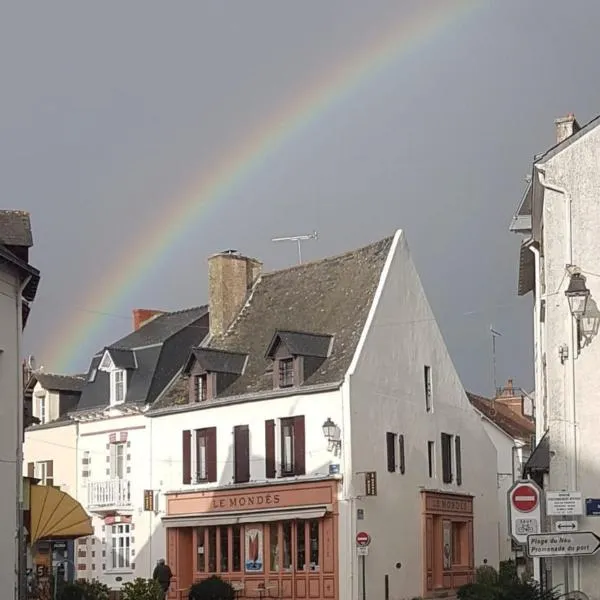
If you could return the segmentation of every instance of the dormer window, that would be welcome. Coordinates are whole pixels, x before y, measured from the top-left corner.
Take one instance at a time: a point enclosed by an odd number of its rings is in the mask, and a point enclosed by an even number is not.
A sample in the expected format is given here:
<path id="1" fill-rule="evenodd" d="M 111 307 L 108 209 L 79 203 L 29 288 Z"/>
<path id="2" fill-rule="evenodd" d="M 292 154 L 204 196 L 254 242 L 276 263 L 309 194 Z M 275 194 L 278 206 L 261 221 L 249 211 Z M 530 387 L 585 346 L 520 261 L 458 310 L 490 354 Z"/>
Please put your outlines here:
<path id="1" fill-rule="evenodd" d="M 183 371 L 184 375 L 189 375 L 189 403 L 196 403 L 211 400 L 226 392 L 227 388 L 241 375 L 246 365 L 247 355 L 243 354 L 209 348 L 193 348 Z"/>
<path id="2" fill-rule="evenodd" d="M 123 403 L 125 399 L 125 392 L 126 374 L 123 369 L 118 369 L 111 372 L 111 405 Z"/>
<path id="3" fill-rule="evenodd" d="M 278 374 L 279 376 L 278 387 L 284 388 L 287 387 L 292 387 L 294 384 L 294 358 L 283 358 L 278 361 Z"/>
<path id="4" fill-rule="evenodd" d="M 137 362 L 134 352 L 130 350 L 116 349 L 106 349 L 97 369 L 109 374 L 109 402 L 110 406 L 115 406 L 124 403 L 127 395 L 128 369 L 133 369 L 137 368 Z"/>
<path id="5" fill-rule="evenodd" d="M 277 330 L 267 350 L 266 357 L 273 361 L 273 383 L 275 388 L 289 388 L 302 385 L 306 381 L 318 370 L 329 355 L 333 339 L 331 335 L 316 334 L 292 331 Z"/>

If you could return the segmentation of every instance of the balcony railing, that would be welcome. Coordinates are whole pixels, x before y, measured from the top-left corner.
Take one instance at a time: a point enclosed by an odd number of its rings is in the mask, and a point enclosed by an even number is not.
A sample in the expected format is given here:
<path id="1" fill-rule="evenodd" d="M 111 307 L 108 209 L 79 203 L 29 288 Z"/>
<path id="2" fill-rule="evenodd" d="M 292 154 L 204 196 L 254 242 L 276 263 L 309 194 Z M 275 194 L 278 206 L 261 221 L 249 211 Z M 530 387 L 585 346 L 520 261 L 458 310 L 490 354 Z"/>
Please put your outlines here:
<path id="1" fill-rule="evenodd" d="M 111 479 L 113 480 L 97 481 L 88 483 L 87 489 L 88 507 L 102 508 L 125 507 L 131 505 L 131 485 L 129 480 L 123 479 Z"/>

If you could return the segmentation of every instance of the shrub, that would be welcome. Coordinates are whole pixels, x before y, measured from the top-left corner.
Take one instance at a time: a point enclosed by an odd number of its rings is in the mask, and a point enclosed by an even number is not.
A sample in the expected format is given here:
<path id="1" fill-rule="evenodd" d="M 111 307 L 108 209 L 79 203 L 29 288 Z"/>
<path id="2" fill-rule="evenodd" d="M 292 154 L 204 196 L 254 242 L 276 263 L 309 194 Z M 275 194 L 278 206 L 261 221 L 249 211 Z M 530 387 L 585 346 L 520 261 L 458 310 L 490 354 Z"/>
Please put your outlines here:
<path id="1" fill-rule="evenodd" d="M 158 582 L 152 579 L 148 580 L 141 578 L 136 578 L 133 582 L 129 582 L 123 585 L 121 589 L 121 600 L 163 600 L 163 592 Z"/>
<path id="2" fill-rule="evenodd" d="M 196 583 L 191 586 L 188 598 L 190 600 L 233 600 L 235 597 L 235 591 L 231 584 L 216 576 L 212 576 L 204 580 Z"/>
<path id="3" fill-rule="evenodd" d="M 80 580 L 73 583 L 68 583 L 61 586 L 60 592 L 57 593 L 57 600 L 109 600 L 110 590 L 106 585 L 96 580 L 89 581 L 85 580 Z"/>
<path id="4" fill-rule="evenodd" d="M 477 568 L 475 574 L 475 583 L 479 584 L 484 585 L 494 586 L 498 584 L 498 572 L 493 567 L 486 564 Z"/>

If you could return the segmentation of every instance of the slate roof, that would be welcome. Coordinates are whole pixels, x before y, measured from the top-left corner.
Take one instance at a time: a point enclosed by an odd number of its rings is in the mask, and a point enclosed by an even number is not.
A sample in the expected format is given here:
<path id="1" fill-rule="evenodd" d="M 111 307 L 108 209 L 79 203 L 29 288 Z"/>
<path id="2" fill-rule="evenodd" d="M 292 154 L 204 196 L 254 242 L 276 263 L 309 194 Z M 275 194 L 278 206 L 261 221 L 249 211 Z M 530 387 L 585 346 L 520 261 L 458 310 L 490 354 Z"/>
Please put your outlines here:
<path id="1" fill-rule="evenodd" d="M 493 401 L 489 399 L 467 392 L 467 397 L 473 406 L 512 438 L 520 440 L 524 442 L 529 443 L 531 435 L 535 433 L 535 424 L 528 419 L 517 414 L 512 410 L 498 401 Z"/>
<path id="2" fill-rule="evenodd" d="M 9 246 L 22 246 L 30 248 L 33 244 L 32 232 L 30 222 L 30 216 L 28 212 L 16 210 L 0 210 L 0 243 Z"/>
<path id="3" fill-rule="evenodd" d="M 207 348 L 194 348 L 185 369 L 189 369 L 194 359 L 198 361 L 202 367 L 208 372 L 238 374 L 242 374 L 248 356 L 245 354 L 229 352 Z"/>
<path id="4" fill-rule="evenodd" d="M 524 474 L 535 473 L 542 473 L 549 472 L 550 460 L 550 442 L 548 432 L 546 432 L 530 456 L 524 467 Z"/>
<path id="5" fill-rule="evenodd" d="M 33 377 L 41 384 L 44 389 L 51 391 L 80 392 L 85 384 L 85 378 L 82 376 L 74 376 L 62 375 L 39 372 L 34 374 Z"/>
<path id="6" fill-rule="evenodd" d="M 212 349 L 247 354 L 248 360 L 244 373 L 231 384 L 227 391 L 227 397 L 246 396 L 273 390 L 272 361 L 266 354 L 276 332 L 299 332 L 333 336 L 330 352 L 317 370 L 304 382 L 302 387 L 338 383 L 342 382 L 353 357 L 393 242 L 393 236 L 369 245 L 340 255 L 262 275 L 256 283 L 244 308 L 224 335 L 210 340 L 207 347 Z M 187 376 L 183 375 L 153 407 L 153 411 L 188 402 Z M 289 393 L 295 393 L 294 388 L 290 388 Z"/>
<path id="7" fill-rule="evenodd" d="M 188 358 L 192 347 L 200 344 L 208 333 L 208 310 L 206 306 L 162 314 L 133 332 L 100 351 L 92 358 L 77 410 L 81 411 L 109 406 L 109 373 L 97 369 L 107 349 L 117 366 L 127 369 L 127 382 L 125 404 L 148 404 L 153 402 L 180 371 Z"/>
<path id="8" fill-rule="evenodd" d="M 278 330 L 275 334 L 266 354 L 271 357 L 279 342 L 283 343 L 288 350 L 293 355 L 318 357 L 325 358 L 328 356 L 332 339 L 332 335 L 321 335 L 302 332 Z"/>

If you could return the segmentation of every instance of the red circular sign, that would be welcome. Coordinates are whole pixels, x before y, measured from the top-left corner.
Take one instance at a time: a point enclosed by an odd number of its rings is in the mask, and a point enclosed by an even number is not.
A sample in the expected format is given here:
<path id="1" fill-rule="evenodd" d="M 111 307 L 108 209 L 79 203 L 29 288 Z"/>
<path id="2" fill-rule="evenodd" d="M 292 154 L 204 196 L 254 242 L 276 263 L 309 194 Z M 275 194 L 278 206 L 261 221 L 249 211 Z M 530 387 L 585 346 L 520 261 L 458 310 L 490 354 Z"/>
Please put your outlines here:
<path id="1" fill-rule="evenodd" d="M 358 532 L 356 536 L 356 544 L 359 546 L 368 546 L 370 542 L 370 537 L 368 533 L 366 532 Z"/>
<path id="2" fill-rule="evenodd" d="M 515 509 L 521 512 L 530 512 L 534 510 L 538 504 L 539 497 L 537 489 L 532 486 L 525 484 L 521 484 L 514 489 L 511 495 L 511 500 Z"/>

